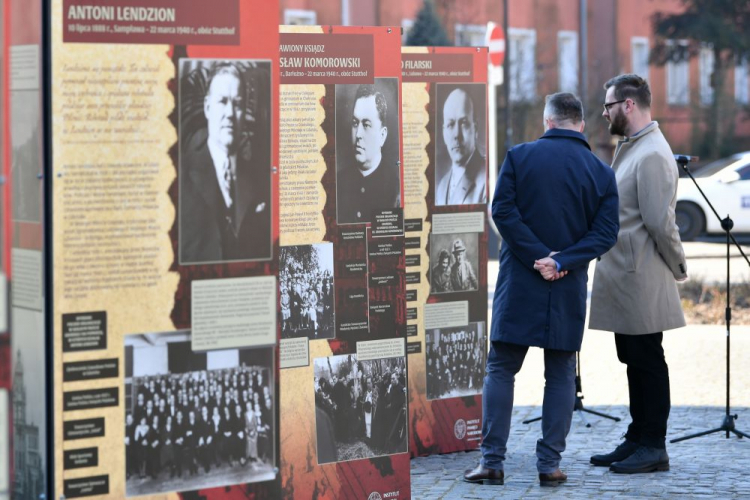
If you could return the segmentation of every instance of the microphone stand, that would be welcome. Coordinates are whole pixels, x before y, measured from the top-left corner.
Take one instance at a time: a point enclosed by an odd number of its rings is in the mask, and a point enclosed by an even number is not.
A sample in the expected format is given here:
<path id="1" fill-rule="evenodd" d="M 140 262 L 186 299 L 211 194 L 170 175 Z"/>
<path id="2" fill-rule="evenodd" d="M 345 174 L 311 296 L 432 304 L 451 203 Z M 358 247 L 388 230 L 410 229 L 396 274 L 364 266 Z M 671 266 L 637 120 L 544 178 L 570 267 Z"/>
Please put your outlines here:
<path id="1" fill-rule="evenodd" d="M 588 429 L 592 425 L 585 419 L 584 412 L 619 422 L 621 419 L 617 417 L 593 410 L 585 408 L 582 402 L 583 396 L 581 380 L 580 357 L 580 352 L 576 352 L 576 374 L 575 379 L 576 395 L 573 412 L 577 412 L 583 422 Z M 523 421 L 524 424 L 528 424 L 542 419 L 542 417 L 534 417 Z"/>
<path id="2" fill-rule="evenodd" d="M 719 221 L 726 235 L 726 307 L 725 311 L 726 333 L 726 411 L 723 421 L 719 427 L 670 440 L 673 443 L 698 437 L 718 432 L 726 432 L 726 438 L 730 438 L 730 432 L 740 437 L 750 438 L 750 435 L 735 428 L 735 421 L 739 415 L 730 413 L 730 345 L 731 319 L 730 284 L 730 241 L 734 243 L 750 267 L 750 261 L 732 234 L 733 222 L 729 215 L 723 220 L 719 215 L 687 167 L 688 162 L 697 160 L 697 158 L 683 155 L 675 155 L 675 160 L 689 176 Z"/>

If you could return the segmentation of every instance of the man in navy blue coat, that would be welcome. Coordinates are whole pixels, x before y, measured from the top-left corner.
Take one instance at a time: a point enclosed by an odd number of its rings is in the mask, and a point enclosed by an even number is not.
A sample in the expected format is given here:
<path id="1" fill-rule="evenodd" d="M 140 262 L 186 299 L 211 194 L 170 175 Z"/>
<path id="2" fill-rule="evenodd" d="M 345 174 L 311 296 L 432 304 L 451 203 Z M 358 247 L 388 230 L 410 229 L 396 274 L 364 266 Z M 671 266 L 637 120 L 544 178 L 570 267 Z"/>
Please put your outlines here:
<path id="1" fill-rule="evenodd" d="M 584 128 L 582 103 L 571 93 L 559 93 L 547 97 L 544 112 L 545 133 L 539 140 L 517 146 L 509 151 L 503 164 L 492 204 L 493 219 L 503 238 L 498 279 L 493 304 L 491 347 L 487 363 L 483 394 L 483 457 L 479 466 L 463 475 L 466 481 L 487 484 L 503 484 L 503 470 L 513 402 L 514 376 L 520 369 L 529 346 L 543 347 L 545 359 L 545 385 L 542 424 L 543 437 L 537 443 L 537 468 L 542 486 L 558 486 L 568 477 L 558 468 L 571 422 L 575 399 L 575 352 L 580 350 L 584 327 L 589 262 L 607 251 L 615 244 L 619 227 L 617 187 L 613 171 L 593 154 L 582 132 Z"/>

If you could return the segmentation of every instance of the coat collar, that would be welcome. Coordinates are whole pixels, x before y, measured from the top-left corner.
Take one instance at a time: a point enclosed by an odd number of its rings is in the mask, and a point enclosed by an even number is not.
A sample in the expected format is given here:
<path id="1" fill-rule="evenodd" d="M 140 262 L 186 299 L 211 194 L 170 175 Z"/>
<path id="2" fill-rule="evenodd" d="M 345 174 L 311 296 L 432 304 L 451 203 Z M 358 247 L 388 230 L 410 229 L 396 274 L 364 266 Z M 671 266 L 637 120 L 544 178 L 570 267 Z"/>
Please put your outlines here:
<path id="1" fill-rule="evenodd" d="M 632 143 L 638 140 L 659 128 L 658 122 L 653 121 L 648 125 L 639 131 L 635 135 L 628 137 L 626 137 L 619 141 L 619 143 Z"/>
<path id="2" fill-rule="evenodd" d="M 554 128 L 549 130 L 539 139 L 548 139 L 563 138 L 576 139 L 584 143 L 586 147 L 590 150 L 591 149 L 584 135 L 579 132 L 566 129 Z"/>
<path id="3" fill-rule="evenodd" d="M 618 155 L 623 148 L 624 147 L 632 145 L 638 140 L 659 129 L 658 122 L 653 121 L 643 129 L 636 134 L 632 136 L 621 139 L 618 143 L 616 147 L 613 159 L 613 168 Z"/>

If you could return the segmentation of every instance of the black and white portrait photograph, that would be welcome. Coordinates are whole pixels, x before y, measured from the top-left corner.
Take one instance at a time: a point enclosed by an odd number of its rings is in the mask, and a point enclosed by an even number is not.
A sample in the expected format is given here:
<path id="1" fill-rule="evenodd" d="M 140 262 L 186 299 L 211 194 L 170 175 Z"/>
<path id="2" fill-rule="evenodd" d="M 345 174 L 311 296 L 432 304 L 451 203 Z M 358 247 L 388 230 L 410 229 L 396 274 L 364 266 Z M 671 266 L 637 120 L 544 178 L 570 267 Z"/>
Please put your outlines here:
<path id="1" fill-rule="evenodd" d="M 437 114 L 436 133 L 435 206 L 478 204 L 487 204 L 486 101 L 486 84 L 437 84 Z"/>
<path id="2" fill-rule="evenodd" d="M 356 353 L 314 359 L 314 382 L 318 464 L 348 461 L 407 452 L 407 426 L 406 361 L 404 357 L 358 361 Z"/>
<path id="3" fill-rule="evenodd" d="M 430 289 L 432 294 L 478 290 L 479 257 L 478 253 L 479 233 L 434 234 L 430 235 Z"/>
<path id="4" fill-rule="evenodd" d="M 192 352 L 190 332 L 129 335 L 125 337 L 125 407 L 126 491 L 128 497 L 171 491 L 187 491 L 218 486 L 268 481 L 275 479 L 275 432 L 273 348 Z"/>
<path id="5" fill-rule="evenodd" d="M 376 78 L 374 84 L 336 84 L 336 174 L 337 224 L 368 223 L 372 221 L 374 211 L 401 207 L 400 155 L 399 146 L 399 111 L 398 80 L 394 78 Z"/>
<path id="6" fill-rule="evenodd" d="M 179 79 L 179 261 L 182 265 L 241 261 L 268 260 L 272 257 L 271 192 L 271 63 L 264 60 L 181 59 Z"/>
<path id="7" fill-rule="evenodd" d="M 426 390 L 428 399 L 442 399 L 482 394 L 482 390 L 487 350 L 487 338 L 485 322 L 476 322 L 466 326 L 426 330 L 425 356 L 426 360 Z"/>
<path id="8" fill-rule="evenodd" d="M 332 242 L 309 245 L 287 246 L 280 248 L 279 283 L 280 308 L 282 315 L 282 338 L 306 337 L 312 340 L 333 338 L 335 333 L 334 308 L 334 263 Z"/>
<path id="9" fill-rule="evenodd" d="M 11 128 L 11 172 L 13 195 L 13 220 L 37 223 L 41 221 L 42 201 L 42 181 L 39 176 L 43 170 L 41 153 L 43 153 L 40 124 L 40 94 L 38 90 L 15 90 L 11 92 Z"/>

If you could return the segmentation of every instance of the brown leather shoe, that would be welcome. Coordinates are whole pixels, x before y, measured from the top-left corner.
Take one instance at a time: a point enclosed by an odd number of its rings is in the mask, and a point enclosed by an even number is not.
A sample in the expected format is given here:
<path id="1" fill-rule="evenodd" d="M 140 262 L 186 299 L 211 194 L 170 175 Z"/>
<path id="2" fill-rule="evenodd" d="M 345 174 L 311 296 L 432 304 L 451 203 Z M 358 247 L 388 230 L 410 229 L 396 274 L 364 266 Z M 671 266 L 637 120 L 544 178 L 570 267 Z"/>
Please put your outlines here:
<path id="1" fill-rule="evenodd" d="M 539 476 L 540 481 L 540 485 L 544 487 L 556 487 L 567 481 L 567 475 L 558 468 L 555 472 L 551 473 L 540 473 Z"/>
<path id="2" fill-rule="evenodd" d="M 477 483 L 485 485 L 504 485 L 504 472 L 501 470 L 484 468 L 481 464 L 474 469 L 465 471 L 463 478 L 464 482 Z"/>

